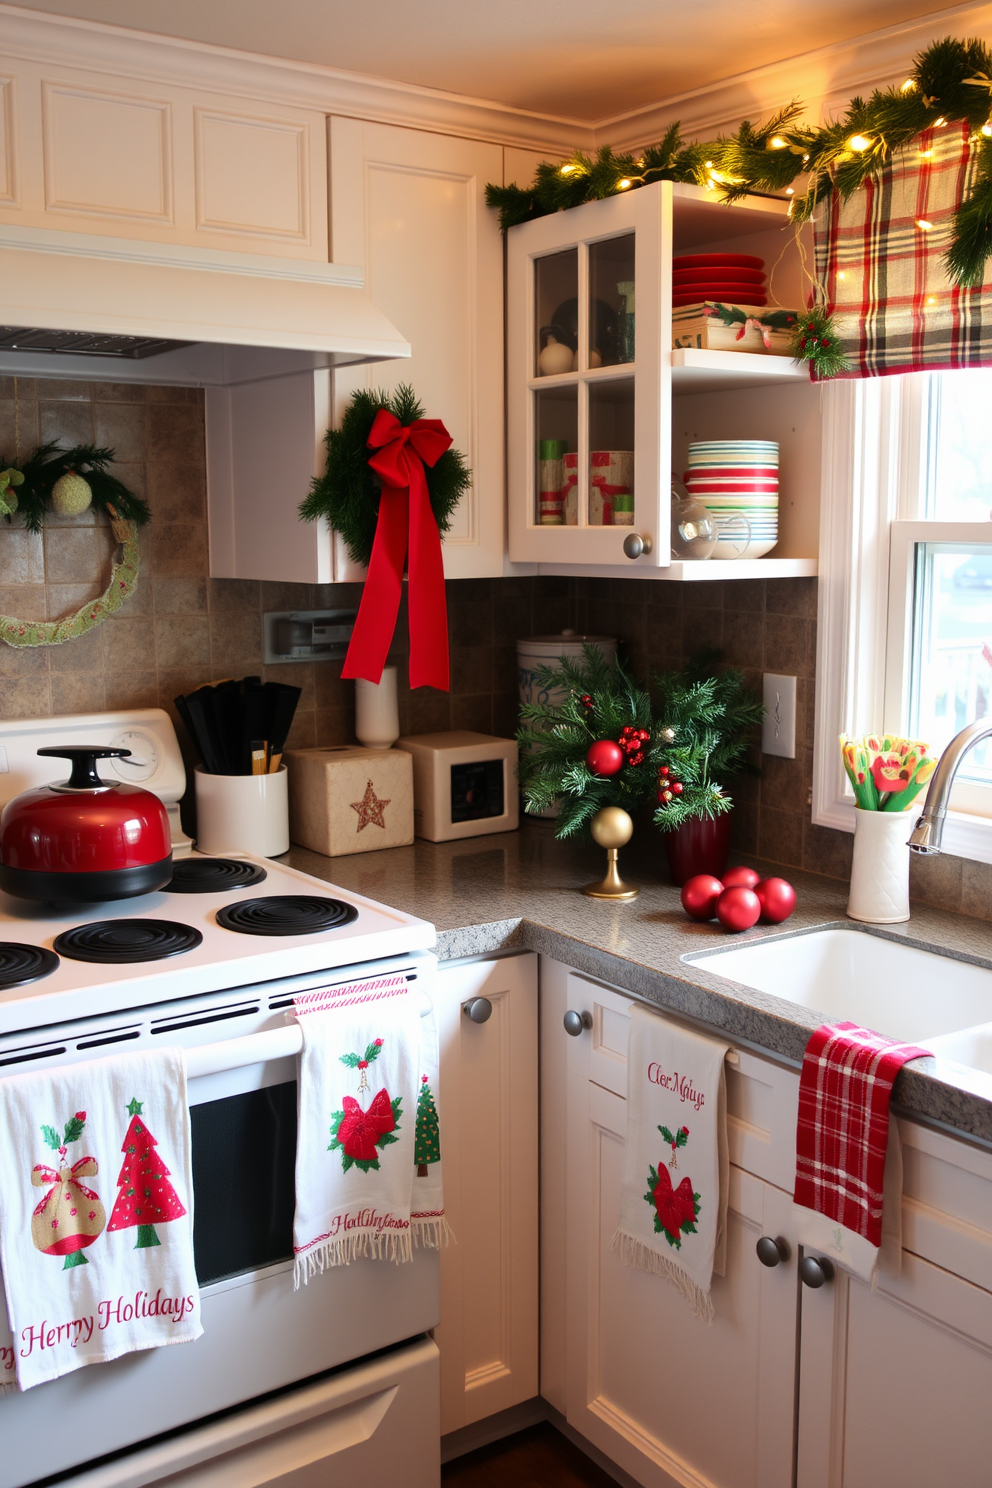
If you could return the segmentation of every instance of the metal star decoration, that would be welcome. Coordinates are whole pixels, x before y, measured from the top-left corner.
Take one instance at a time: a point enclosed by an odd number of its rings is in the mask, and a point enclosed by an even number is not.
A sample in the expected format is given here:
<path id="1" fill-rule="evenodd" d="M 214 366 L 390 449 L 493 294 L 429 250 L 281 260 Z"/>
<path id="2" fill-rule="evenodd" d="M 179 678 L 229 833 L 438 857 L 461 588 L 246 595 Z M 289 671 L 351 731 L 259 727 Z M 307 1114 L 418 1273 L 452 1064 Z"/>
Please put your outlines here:
<path id="1" fill-rule="evenodd" d="M 364 796 L 361 802 L 351 803 L 351 807 L 357 812 L 359 819 L 357 831 L 361 832 L 368 824 L 374 824 L 385 830 L 384 810 L 390 803 L 390 799 L 381 799 L 376 796 L 371 778 L 369 778 Z"/>

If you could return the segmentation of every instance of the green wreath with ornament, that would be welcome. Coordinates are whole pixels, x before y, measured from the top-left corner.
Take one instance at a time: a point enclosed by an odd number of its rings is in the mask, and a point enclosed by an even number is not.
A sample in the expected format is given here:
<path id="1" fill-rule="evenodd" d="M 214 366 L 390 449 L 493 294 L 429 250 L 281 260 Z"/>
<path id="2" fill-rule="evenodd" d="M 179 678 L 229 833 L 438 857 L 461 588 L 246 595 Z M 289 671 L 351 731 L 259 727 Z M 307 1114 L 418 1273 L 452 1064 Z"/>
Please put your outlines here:
<path id="1" fill-rule="evenodd" d="M 0 640 L 14 647 L 54 646 L 81 636 L 119 609 L 136 589 L 139 567 L 137 528 L 150 521 L 149 506 L 107 469 L 115 459 L 111 449 L 86 445 L 63 450 L 54 442 L 40 446 L 24 461 L 8 463 L 0 457 L 0 512 L 9 526 L 17 516 L 29 531 L 39 534 L 46 514 L 78 515 L 92 506 L 106 515 L 120 550 L 105 592 L 62 619 L 43 623 L 0 614 Z"/>
<path id="2" fill-rule="evenodd" d="M 392 395 L 382 390 L 356 392 L 338 428 L 326 431 L 327 462 L 325 473 L 313 480 L 310 493 L 298 508 L 303 521 L 326 520 L 331 528 L 340 534 L 354 563 L 369 566 L 378 521 L 381 481 L 369 464 L 370 452 L 368 441 L 377 413 L 385 408 L 405 427 L 424 417 L 424 411 L 411 386 L 401 384 Z M 431 509 L 440 533 L 449 531 L 451 517 L 461 497 L 471 487 L 472 475 L 461 454 L 451 447 L 432 465 L 424 468 Z"/>

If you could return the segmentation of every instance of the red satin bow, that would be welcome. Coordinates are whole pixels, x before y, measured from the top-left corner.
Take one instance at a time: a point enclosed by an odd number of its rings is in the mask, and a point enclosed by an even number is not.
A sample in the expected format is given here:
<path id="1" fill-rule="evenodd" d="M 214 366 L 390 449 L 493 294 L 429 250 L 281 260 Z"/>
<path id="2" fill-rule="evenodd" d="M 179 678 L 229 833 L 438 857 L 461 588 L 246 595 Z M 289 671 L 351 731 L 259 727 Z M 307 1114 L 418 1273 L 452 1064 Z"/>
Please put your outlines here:
<path id="1" fill-rule="evenodd" d="M 453 442 L 440 419 L 419 419 L 405 427 L 389 410 L 378 410 L 367 443 L 374 452 L 368 464 L 383 480 L 377 527 L 366 583 L 342 675 L 379 683 L 395 628 L 401 596 L 404 565 L 409 548 L 408 610 L 409 614 L 411 688 L 427 685 L 446 691 L 449 685 L 448 637 L 442 552 L 439 532 L 431 507 L 423 464 L 433 466 Z"/>
<path id="2" fill-rule="evenodd" d="M 658 1218 L 663 1227 L 676 1243 L 680 1244 L 683 1222 L 693 1222 L 695 1218 L 695 1209 L 691 1180 L 687 1177 L 683 1178 L 678 1188 L 674 1190 L 667 1166 L 660 1165 L 656 1185 L 652 1194 Z"/>

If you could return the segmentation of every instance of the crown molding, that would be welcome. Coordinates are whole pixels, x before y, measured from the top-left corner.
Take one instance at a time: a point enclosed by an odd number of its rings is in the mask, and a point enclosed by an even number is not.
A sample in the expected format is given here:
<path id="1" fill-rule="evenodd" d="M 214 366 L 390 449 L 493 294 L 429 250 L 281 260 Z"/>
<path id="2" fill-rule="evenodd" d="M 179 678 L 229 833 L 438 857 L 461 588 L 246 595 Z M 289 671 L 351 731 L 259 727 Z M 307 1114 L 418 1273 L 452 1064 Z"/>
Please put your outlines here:
<path id="1" fill-rule="evenodd" d="M 156 84 L 201 88 L 205 91 L 477 139 L 520 148 L 554 151 L 596 147 L 596 131 L 592 122 L 530 112 L 494 102 L 346 71 L 32 10 L 0 3 L 0 55 L 49 64 L 110 73 Z"/>

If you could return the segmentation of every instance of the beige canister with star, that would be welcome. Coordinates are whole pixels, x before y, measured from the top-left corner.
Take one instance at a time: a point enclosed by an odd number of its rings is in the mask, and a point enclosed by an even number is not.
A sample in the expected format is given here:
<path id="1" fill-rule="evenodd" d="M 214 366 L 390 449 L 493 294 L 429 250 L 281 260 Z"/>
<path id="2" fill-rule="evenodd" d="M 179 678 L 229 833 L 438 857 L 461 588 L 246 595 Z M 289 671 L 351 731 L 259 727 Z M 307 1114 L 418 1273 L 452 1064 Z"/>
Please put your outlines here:
<path id="1" fill-rule="evenodd" d="M 287 751 L 283 757 L 288 773 L 290 837 L 293 843 L 330 857 L 407 845 L 414 841 L 413 772 L 410 755 L 398 749 L 370 749 L 359 745 Z"/>

